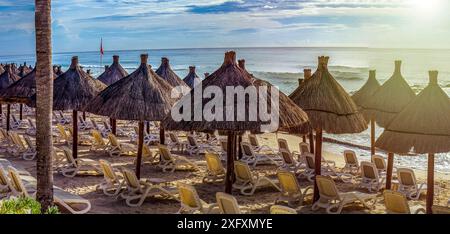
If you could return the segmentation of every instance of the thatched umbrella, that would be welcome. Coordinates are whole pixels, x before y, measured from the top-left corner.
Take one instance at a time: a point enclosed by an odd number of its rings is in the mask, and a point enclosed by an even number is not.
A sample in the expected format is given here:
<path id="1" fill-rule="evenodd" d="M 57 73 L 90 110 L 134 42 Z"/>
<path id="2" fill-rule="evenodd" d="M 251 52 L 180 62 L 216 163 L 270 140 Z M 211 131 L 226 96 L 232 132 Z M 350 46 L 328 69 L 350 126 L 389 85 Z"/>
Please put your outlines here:
<path id="1" fill-rule="evenodd" d="M 310 78 L 305 80 L 300 87 L 291 94 L 290 98 L 307 113 L 313 128 L 315 129 L 316 135 L 315 166 L 315 174 L 320 176 L 321 172 L 322 144 L 322 137 L 323 131 L 334 134 L 357 133 L 361 132 L 367 129 L 367 124 L 362 114 L 358 112 L 358 108 L 354 102 L 341 86 L 328 71 L 328 63 L 329 57 L 319 57 L 319 64 L 317 70 Z M 315 183 L 314 200 L 318 200 L 318 193 L 317 186 Z"/>
<path id="2" fill-rule="evenodd" d="M 58 76 L 64 73 L 62 70 L 60 65 L 53 65 L 53 71 L 55 75 L 56 73 L 56 76 Z"/>
<path id="3" fill-rule="evenodd" d="M 110 117 L 114 119 L 129 120 L 134 120 L 139 121 L 139 130 L 138 151 L 136 169 L 136 173 L 139 178 L 140 170 L 141 165 L 143 141 L 144 121 L 161 121 L 169 112 L 172 106 L 177 101 L 171 98 L 172 87 L 169 83 L 162 79 L 152 70 L 150 65 L 147 64 L 148 56 L 146 53 L 141 56 L 141 64 L 138 69 L 125 78 L 123 78 L 111 85 L 103 91 L 86 106 L 85 110 L 92 113 Z"/>
<path id="4" fill-rule="evenodd" d="M 435 154 L 449 152 L 450 150 L 450 103 L 449 98 L 445 92 L 440 88 L 437 81 L 438 71 L 429 71 L 430 78 L 429 85 L 422 91 L 392 120 L 390 124 L 386 126 L 385 130 L 376 142 L 376 146 L 387 151 L 401 154 L 405 154 L 411 151 L 418 154 L 428 154 L 427 198 L 427 213 L 431 213 L 431 209 L 433 204 L 434 190 L 434 158 Z"/>
<path id="5" fill-rule="evenodd" d="M 193 88 L 201 82 L 201 80 L 196 73 L 196 68 L 195 66 L 191 66 L 189 67 L 189 71 L 188 75 L 182 80 L 191 88 Z"/>
<path id="6" fill-rule="evenodd" d="M 390 123 L 395 116 L 403 110 L 406 105 L 408 105 L 415 96 L 414 92 L 403 77 L 401 73 L 401 61 L 395 61 L 395 70 L 393 76 L 384 83 L 373 95 L 367 102 L 362 103 L 361 107 L 367 115 L 374 117 L 378 125 L 384 128 Z M 386 180 L 386 188 L 389 189 L 391 188 L 392 173 L 394 160 L 394 154 L 390 152 L 388 154 L 388 160 Z"/>
<path id="7" fill-rule="evenodd" d="M 380 84 L 376 78 L 376 71 L 374 70 L 370 70 L 369 73 L 369 77 L 367 81 L 358 91 L 353 94 L 352 98 L 359 108 L 367 122 L 370 122 L 371 130 L 371 155 L 375 155 L 375 120 L 374 116 L 371 116 L 370 113 L 366 113 L 362 103 L 364 103 L 369 101 L 381 85 Z"/>
<path id="8" fill-rule="evenodd" d="M 6 65 L 5 68 L 5 72 L 3 72 L 0 76 L 0 91 L 2 91 L 9 87 L 9 86 L 21 78 L 17 75 L 15 73 L 12 65 Z M 10 104 L 7 104 L 7 119 L 6 117 L 7 131 L 11 130 L 10 129 Z M 2 108 L 0 103 L 0 105 L 0 111 Z M 1 114 L 1 110 L 0 112 Z"/>
<path id="9" fill-rule="evenodd" d="M 18 74 L 20 77 L 24 77 L 25 76 L 33 70 L 29 68 L 26 64 L 25 62 L 24 64 L 19 66 L 18 70 Z"/>
<path id="10" fill-rule="evenodd" d="M 54 80 L 53 93 L 53 110 L 73 110 L 73 157 L 77 159 L 78 151 L 78 111 L 82 111 L 82 108 L 102 90 L 106 87 L 102 82 L 93 79 L 80 68 L 78 60 L 78 56 L 73 56 L 69 69 Z M 31 99 L 30 106 L 35 107 L 36 103 L 36 94 Z"/>
<path id="11" fill-rule="evenodd" d="M 162 78 L 168 82 L 171 86 L 176 87 L 178 86 L 185 87 L 187 86 L 185 82 L 173 71 L 170 65 L 169 60 L 168 58 L 163 57 L 161 60 L 161 64 L 159 68 L 156 70 L 156 74 L 157 74 Z"/>
<path id="12" fill-rule="evenodd" d="M 256 117 L 245 113 L 251 113 L 253 108 L 273 100 L 275 93 L 272 93 L 272 86 L 266 82 L 252 77 L 247 72 L 240 68 L 236 62 L 236 52 L 226 52 L 224 62 L 220 68 L 210 75 L 197 86 L 182 98 L 182 102 L 191 106 L 191 111 L 186 113 L 181 113 L 186 117 L 179 121 L 172 118 L 174 112 L 166 118 L 163 123 L 164 127 L 171 130 L 194 131 L 200 131 L 207 132 L 218 130 L 228 134 L 227 158 L 226 192 L 230 193 L 234 175 L 234 161 L 236 157 L 236 136 L 237 132 L 251 131 L 256 133 L 264 131 L 261 127 L 271 122 L 260 119 L 262 112 Z M 289 129 L 295 127 L 304 132 L 308 132 L 310 127 L 306 113 L 299 108 L 285 95 L 279 92 L 279 120 L 278 129 Z M 254 88 L 260 91 L 266 88 L 270 92 L 268 96 L 256 94 L 257 98 L 250 101 L 250 98 L 240 101 L 234 96 L 235 92 L 230 93 L 231 88 Z M 215 100 L 217 96 L 214 97 L 194 98 L 195 95 L 209 89 L 220 89 L 223 98 Z M 210 115 L 197 115 L 197 111 L 211 112 Z M 268 105 L 267 108 L 269 113 L 274 110 L 272 105 Z M 182 109 L 187 110 L 182 106 L 178 109 L 171 110 L 176 112 Z M 244 113 L 241 119 L 236 119 L 238 115 Z M 214 100 L 217 105 L 211 105 Z M 231 99 L 225 97 L 233 95 Z"/>
<path id="13" fill-rule="evenodd" d="M 1 74 L 5 71 L 3 65 L 4 64 L 0 64 L 0 74 Z"/>

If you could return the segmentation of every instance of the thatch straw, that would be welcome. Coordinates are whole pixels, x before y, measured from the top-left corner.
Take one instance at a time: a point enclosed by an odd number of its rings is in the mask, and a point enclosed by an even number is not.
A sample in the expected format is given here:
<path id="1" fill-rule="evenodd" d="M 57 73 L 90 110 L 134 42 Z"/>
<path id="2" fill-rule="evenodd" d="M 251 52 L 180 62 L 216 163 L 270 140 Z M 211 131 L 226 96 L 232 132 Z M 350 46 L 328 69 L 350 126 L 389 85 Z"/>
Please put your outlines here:
<path id="1" fill-rule="evenodd" d="M 67 71 L 54 80 L 53 93 L 53 109 L 58 110 L 80 110 L 103 89 L 107 87 L 101 82 L 91 78 L 88 74 L 81 69 L 78 63 L 78 57 L 74 56 L 70 67 Z M 36 103 L 36 95 L 32 95 L 30 106 L 35 107 Z"/>
<path id="2" fill-rule="evenodd" d="M 0 64 L 0 74 L 1 74 L 5 71 L 3 66 L 4 65 Z"/>
<path id="3" fill-rule="evenodd" d="M 108 86 L 127 76 L 128 76 L 128 74 L 126 70 L 120 65 L 119 60 L 119 56 L 114 54 L 113 58 L 113 62 L 111 66 L 105 67 L 105 72 L 100 75 L 97 79 L 101 81 Z"/>
<path id="4" fill-rule="evenodd" d="M 196 67 L 194 66 L 190 66 L 189 69 L 189 74 L 182 80 L 191 88 L 193 88 L 198 85 L 201 81 L 201 80 L 196 73 Z"/>
<path id="5" fill-rule="evenodd" d="M 412 100 L 391 122 L 377 141 L 376 146 L 387 151 L 402 154 L 412 151 L 418 154 L 433 153 L 432 154 L 450 152 L 450 103 L 449 98 L 445 92 L 439 87 L 437 80 L 438 71 L 430 71 L 430 80 L 429 85 Z"/>
<path id="6" fill-rule="evenodd" d="M 353 100 L 360 109 L 360 110 L 363 114 L 367 122 L 371 120 L 371 116 L 367 113 L 365 111 L 363 107 L 362 107 L 364 102 L 370 101 L 374 94 L 381 86 L 377 79 L 376 78 L 376 72 L 375 70 L 371 70 L 370 72 L 369 70 L 369 77 L 366 83 L 356 92 L 352 95 Z"/>
<path id="7" fill-rule="evenodd" d="M 55 77 L 55 78 L 59 76 L 64 73 L 62 70 L 60 65 L 53 65 L 53 70 L 54 74 L 58 75 Z"/>
<path id="8" fill-rule="evenodd" d="M 165 80 L 172 86 L 175 87 L 180 86 L 185 87 L 187 86 L 185 82 L 172 70 L 168 58 L 163 57 L 161 60 L 161 64 L 159 68 L 156 70 L 156 74 L 158 75 Z"/>
<path id="9" fill-rule="evenodd" d="M 24 65 L 19 66 L 18 71 L 19 71 L 18 74 L 20 77 L 23 77 L 30 73 L 33 70 L 29 68 L 26 64 L 25 62 Z"/>
<path id="10" fill-rule="evenodd" d="M 247 114 L 244 121 L 226 121 L 226 114 L 230 112 L 230 107 L 226 105 L 226 100 L 222 101 L 224 109 L 218 112 L 223 118 L 223 120 L 205 121 L 203 114 L 200 121 L 194 118 L 194 110 L 201 106 L 202 110 L 209 109 L 204 105 L 209 102 L 212 98 L 203 98 L 203 100 L 195 100 L 194 93 L 198 89 L 204 90 L 208 87 L 216 87 L 220 88 L 225 98 L 227 95 L 226 87 L 233 87 L 242 86 L 244 89 L 250 86 L 254 86 L 258 89 L 263 86 L 271 86 L 266 82 L 251 77 L 247 72 L 240 68 L 236 62 L 236 53 L 233 51 L 226 53 L 223 65 L 218 70 L 211 74 L 190 92 L 191 96 L 184 97 L 191 101 L 192 110 L 189 116 L 191 121 L 174 121 L 170 114 L 164 121 L 164 127 L 170 130 L 199 131 L 213 131 L 217 130 L 222 131 L 244 131 L 261 132 L 261 126 L 269 123 L 266 121 L 262 121 L 258 115 L 256 121 L 250 120 Z M 279 107 L 280 107 L 279 116 L 279 129 L 297 127 L 300 131 L 307 132 L 311 129 L 306 114 L 292 102 L 288 101 L 288 98 L 280 92 Z M 249 100 L 247 97 L 244 104 L 245 113 L 249 113 L 250 105 Z M 238 101 L 235 97 L 233 105 L 235 120 L 236 120 Z M 268 102 L 271 97 L 269 93 L 269 97 L 261 97 L 257 99 L 264 98 L 263 100 Z M 268 112 L 271 112 L 271 107 L 268 103 Z M 252 102 L 251 105 L 259 105 Z M 270 91 L 270 87 L 268 87 L 268 91 Z"/>
<path id="11" fill-rule="evenodd" d="M 86 106 L 85 110 L 92 113 L 109 117 L 114 119 L 148 121 L 161 121 L 168 113 L 177 100 L 171 98 L 171 94 L 172 86 L 158 76 L 147 63 L 148 55 L 145 54 L 141 56 L 141 64 L 139 68 L 128 76 L 123 78 L 111 85 L 103 91 Z"/>
<path id="12" fill-rule="evenodd" d="M 337 134 L 352 133 L 358 133 L 363 131 L 367 128 L 367 124 L 362 115 L 358 110 L 357 106 L 351 98 L 329 72 L 327 66 L 329 57 L 319 57 L 319 64 L 316 72 L 310 78 L 305 80 L 289 97 L 305 111 L 308 115 L 313 128 L 320 129 L 329 133 Z"/>
<path id="13" fill-rule="evenodd" d="M 415 94 L 411 88 L 401 74 L 401 61 L 395 61 L 395 71 L 392 77 L 383 84 L 374 94 L 367 102 L 362 103 L 362 107 L 369 116 L 373 114 L 378 125 L 382 127 L 386 127 L 397 114 L 403 110 L 406 105 L 415 97 Z"/>
<path id="14" fill-rule="evenodd" d="M 14 73 L 13 66 L 11 65 L 6 65 L 5 68 L 5 72 L 3 72 L 0 76 L 0 90 L 3 90 L 10 86 L 11 84 L 20 79 L 20 77 Z"/>

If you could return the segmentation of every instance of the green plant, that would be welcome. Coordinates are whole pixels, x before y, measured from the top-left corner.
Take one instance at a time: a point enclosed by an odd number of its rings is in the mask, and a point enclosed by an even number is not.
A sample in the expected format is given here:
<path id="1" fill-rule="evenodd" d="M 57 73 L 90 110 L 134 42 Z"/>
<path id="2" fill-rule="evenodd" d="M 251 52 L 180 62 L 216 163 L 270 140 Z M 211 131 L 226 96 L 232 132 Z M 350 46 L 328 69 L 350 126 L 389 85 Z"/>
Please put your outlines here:
<path id="1" fill-rule="evenodd" d="M 18 198 L 13 198 L 6 200 L 1 201 L 0 206 L 0 214 L 41 214 L 41 206 L 37 201 L 32 198 L 28 197 L 20 197 Z M 53 207 L 49 207 L 45 214 L 59 214 L 59 209 L 55 206 L 51 206 Z"/>

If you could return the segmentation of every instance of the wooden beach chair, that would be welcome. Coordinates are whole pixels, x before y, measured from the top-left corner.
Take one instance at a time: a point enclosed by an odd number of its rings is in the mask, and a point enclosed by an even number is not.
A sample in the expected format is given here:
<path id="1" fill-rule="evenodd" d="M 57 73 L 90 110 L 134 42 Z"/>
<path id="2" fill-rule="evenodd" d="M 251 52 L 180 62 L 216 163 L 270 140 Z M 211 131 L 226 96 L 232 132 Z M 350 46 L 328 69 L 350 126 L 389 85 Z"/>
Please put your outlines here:
<path id="1" fill-rule="evenodd" d="M 248 165 L 244 162 L 236 161 L 234 165 L 236 179 L 232 187 L 235 189 L 240 190 L 240 193 L 248 196 L 253 195 L 256 189 L 269 186 L 274 187 L 276 190 L 281 191 L 280 187 L 276 184 L 279 182 L 270 179 L 264 176 L 253 175 Z"/>
<path id="2" fill-rule="evenodd" d="M 147 197 L 153 197 L 160 196 L 164 198 L 171 198 L 177 200 L 179 200 L 175 197 L 176 193 L 176 189 L 159 185 L 157 184 L 166 182 L 160 179 L 143 179 L 139 180 L 136 176 L 135 172 L 125 168 L 122 168 L 123 177 L 126 183 L 126 188 L 120 195 L 121 198 L 125 199 L 127 205 L 131 207 L 137 207 L 141 206 Z"/>
<path id="3" fill-rule="evenodd" d="M 181 205 L 181 207 L 177 213 L 181 214 L 182 213 L 187 213 L 191 214 L 196 213 L 207 214 L 211 213 L 213 209 L 218 205 L 214 203 L 210 204 L 209 204 L 199 198 L 198 194 L 196 190 L 193 186 L 186 184 L 182 183 L 178 183 L 178 188 Z"/>
<path id="4" fill-rule="evenodd" d="M 397 171 L 397 177 L 399 185 L 398 190 L 400 192 L 404 194 L 410 199 L 414 200 L 418 200 L 420 196 L 422 191 L 426 191 L 428 186 L 424 183 L 418 184 L 416 178 L 415 174 L 413 170 L 408 168 L 398 168 Z"/>
<path id="5" fill-rule="evenodd" d="M 212 153 L 207 153 L 205 154 L 205 158 L 207 165 L 207 173 L 203 179 L 203 183 L 212 183 L 223 182 L 225 178 L 226 174 L 226 171 L 222 164 L 218 154 Z"/>
<path id="6" fill-rule="evenodd" d="M 344 166 L 343 170 L 352 173 L 358 173 L 359 169 L 359 164 L 358 159 L 355 152 L 351 150 L 345 150 L 344 153 L 345 166 Z"/>
<path id="7" fill-rule="evenodd" d="M 376 201 L 376 194 L 369 194 L 353 191 L 355 192 L 347 192 L 343 193 L 339 192 L 334 181 L 330 177 L 322 176 L 316 176 L 316 181 L 320 196 L 319 200 L 314 203 L 311 210 L 315 211 L 321 208 L 325 208 L 328 214 L 340 214 L 345 205 L 353 203 L 359 201 L 363 206 L 367 208 L 372 209 Z M 373 202 L 373 204 L 368 204 L 369 200 Z"/>
<path id="8" fill-rule="evenodd" d="M 137 151 L 137 147 L 134 145 L 127 144 L 123 143 L 120 143 L 114 134 L 110 133 L 108 136 L 109 141 L 109 145 L 108 152 L 112 158 L 114 156 L 128 155 L 135 154 Z"/>
<path id="9" fill-rule="evenodd" d="M 270 214 L 279 215 L 296 214 L 298 214 L 296 210 L 292 208 L 284 206 L 278 205 L 272 205 L 270 209 Z"/>
<path id="10" fill-rule="evenodd" d="M 293 205 L 299 206 L 303 205 L 304 199 L 310 190 L 312 193 L 313 187 L 309 186 L 303 189 L 302 190 L 300 186 L 296 177 L 294 173 L 287 171 L 280 170 L 282 171 L 278 171 L 277 176 L 280 183 L 281 192 L 280 196 L 276 199 L 275 204 L 279 202 L 287 202 L 289 206 L 295 206 Z"/>
<path id="11" fill-rule="evenodd" d="M 385 190 L 383 194 L 384 194 L 384 203 L 386 208 L 386 212 L 389 214 L 418 214 L 419 212 L 426 213 L 425 209 L 421 206 L 416 206 L 410 207 L 408 203 L 407 199 L 405 195 L 399 192 L 390 190 Z"/>
<path id="12" fill-rule="evenodd" d="M 274 156 L 270 156 L 265 154 L 256 153 L 253 149 L 254 148 L 250 144 L 246 142 L 242 142 L 241 145 L 242 153 L 243 157 L 239 160 L 245 163 L 254 167 L 258 165 L 259 164 L 271 164 L 278 165 L 278 164 L 275 160 Z"/>
<path id="13" fill-rule="evenodd" d="M 216 195 L 217 204 L 219 208 L 219 213 L 222 214 L 238 214 L 249 213 L 249 209 L 241 208 L 238 203 L 236 198 L 232 195 L 221 192 L 217 192 Z"/>
<path id="14" fill-rule="evenodd" d="M 373 192 L 373 191 L 377 192 L 382 188 L 385 183 L 385 178 L 382 178 L 379 174 L 378 170 L 375 164 L 370 162 L 363 161 L 360 166 L 361 176 L 360 187 L 365 188 L 367 188 L 369 192 Z"/>
<path id="15" fill-rule="evenodd" d="M 158 165 L 162 170 L 164 172 L 173 172 L 177 169 L 192 170 L 199 170 L 199 169 L 196 164 L 191 161 L 185 157 L 181 156 L 173 156 L 170 151 L 167 147 L 163 145 L 159 145 L 159 149 L 160 161 Z"/>
<path id="16" fill-rule="evenodd" d="M 97 185 L 97 189 L 101 189 L 106 196 L 116 196 L 121 192 L 124 187 L 124 182 L 123 178 L 121 178 L 120 174 L 117 173 L 108 161 L 101 159 L 103 160 L 99 160 L 99 164 L 102 170 L 104 176 L 104 180 L 101 184 Z"/>
<path id="17" fill-rule="evenodd" d="M 99 165 L 97 161 L 91 159 L 81 158 L 74 159 L 73 157 L 72 150 L 67 147 L 62 147 L 63 153 L 65 157 L 66 160 L 64 165 L 62 165 L 59 169 L 64 176 L 67 177 L 74 177 L 80 172 L 96 171 L 98 174 L 102 174 L 102 172 Z"/>

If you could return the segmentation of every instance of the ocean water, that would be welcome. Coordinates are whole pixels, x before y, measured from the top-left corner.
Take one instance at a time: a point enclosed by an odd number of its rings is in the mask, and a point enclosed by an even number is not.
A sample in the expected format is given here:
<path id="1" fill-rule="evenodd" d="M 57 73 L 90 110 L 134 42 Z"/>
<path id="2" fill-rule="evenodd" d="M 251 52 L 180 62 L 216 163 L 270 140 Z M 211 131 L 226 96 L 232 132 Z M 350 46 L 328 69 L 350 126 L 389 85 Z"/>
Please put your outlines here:
<path id="1" fill-rule="evenodd" d="M 419 92 L 428 82 L 428 70 L 439 70 L 439 84 L 450 95 L 450 50 L 404 49 L 343 48 L 218 48 L 214 49 L 166 49 L 122 51 L 106 51 L 101 63 L 99 52 L 87 52 L 57 53 L 53 55 L 54 64 L 62 65 L 64 71 L 68 68 L 72 56 L 77 55 L 82 66 L 86 69 L 90 69 L 95 77 L 102 73 L 105 65 L 109 65 L 112 61 L 112 55 L 116 54 L 120 55 L 120 60 L 123 67 L 131 73 L 139 64 L 139 54 L 144 53 L 149 53 L 149 62 L 155 70 L 159 67 L 161 57 L 168 57 L 175 72 L 182 78 L 188 74 L 188 66 L 195 65 L 197 69 L 197 73 L 201 78 L 205 72 L 213 73 L 222 63 L 225 50 L 236 50 L 238 59 L 246 59 L 246 68 L 257 77 L 266 80 L 279 87 L 284 93 L 289 94 L 298 86 L 298 79 L 303 77 L 303 68 L 310 68 L 314 71 L 317 65 L 317 57 L 323 55 L 330 56 L 329 67 L 330 71 L 342 86 L 350 93 L 359 89 L 367 79 L 369 70 L 373 69 L 377 70 L 377 79 L 382 83 L 391 76 L 394 68 L 394 60 L 403 60 L 402 74 L 415 91 Z M 418 169 L 426 168 L 426 156 L 412 157 L 408 156 L 396 157 L 396 165 L 412 167 Z M 342 135 L 337 136 L 327 135 L 329 137 L 362 145 L 369 146 L 370 133 L 366 131 L 360 134 Z M 0 63 L 9 62 L 35 64 L 34 55 L 0 55 Z M 442 154 L 436 156 L 436 170 L 444 172 L 450 172 L 450 154 Z M 334 152 L 341 153 L 347 148 L 339 145 L 324 143 L 324 149 Z M 362 150 L 356 150 L 363 159 L 370 159 L 370 152 Z M 376 135 L 380 135 L 383 129 L 377 128 Z"/>

